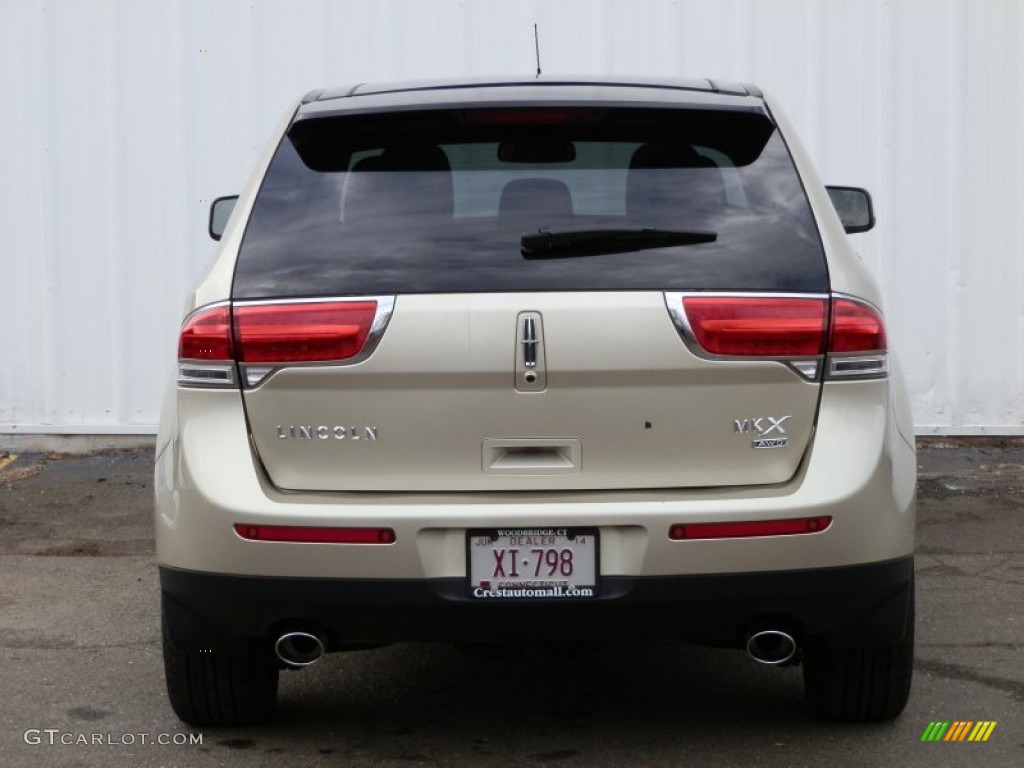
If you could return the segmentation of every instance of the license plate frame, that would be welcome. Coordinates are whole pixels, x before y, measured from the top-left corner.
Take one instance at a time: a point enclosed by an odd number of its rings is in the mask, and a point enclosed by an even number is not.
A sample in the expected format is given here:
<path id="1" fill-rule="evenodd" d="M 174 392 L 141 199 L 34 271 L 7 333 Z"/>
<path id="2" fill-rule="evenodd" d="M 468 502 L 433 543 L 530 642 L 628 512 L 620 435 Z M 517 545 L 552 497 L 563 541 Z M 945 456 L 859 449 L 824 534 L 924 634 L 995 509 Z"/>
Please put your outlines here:
<path id="1" fill-rule="evenodd" d="M 467 594 L 476 601 L 538 600 L 563 601 L 589 600 L 598 597 L 600 582 L 600 541 L 598 528 L 593 527 L 554 527 L 469 529 L 466 533 Z M 563 572 L 567 564 L 572 568 L 570 573 Z M 557 553 L 551 560 L 549 552 Z M 562 554 L 568 549 L 572 555 Z"/>

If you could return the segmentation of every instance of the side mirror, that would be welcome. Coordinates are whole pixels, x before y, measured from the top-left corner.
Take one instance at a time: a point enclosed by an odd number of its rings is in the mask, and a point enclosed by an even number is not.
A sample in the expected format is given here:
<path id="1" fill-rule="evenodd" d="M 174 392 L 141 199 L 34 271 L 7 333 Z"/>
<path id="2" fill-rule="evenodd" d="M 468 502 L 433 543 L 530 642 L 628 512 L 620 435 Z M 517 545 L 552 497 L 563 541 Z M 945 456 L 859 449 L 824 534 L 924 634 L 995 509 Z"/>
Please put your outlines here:
<path id="1" fill-rule="evenodd" d="M 828 186 L 826 189 L 843 226 L 847 233 L 856 233 L 869 231 L 875 226 L 875 220 L 871 196 L 865 189 L 853 187 Z"/>
<path id="2" fill-rule="evenodd" d="M 220 240 L 226 227 L 228 221 L 238 199 L 238 195 L 221 197 L 214 200 L 210 206 L 210 210 L 208 226 L 208 231 L 211 238 L 218 241 Z"/>

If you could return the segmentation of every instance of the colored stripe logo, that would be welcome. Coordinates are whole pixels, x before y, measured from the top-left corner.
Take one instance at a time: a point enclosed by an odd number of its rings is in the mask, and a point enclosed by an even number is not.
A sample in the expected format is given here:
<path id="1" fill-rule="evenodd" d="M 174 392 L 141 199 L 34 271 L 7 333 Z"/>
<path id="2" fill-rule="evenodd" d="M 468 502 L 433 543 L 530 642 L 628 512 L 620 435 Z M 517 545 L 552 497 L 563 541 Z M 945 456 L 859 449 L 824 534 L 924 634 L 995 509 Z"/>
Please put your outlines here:
<path id="1" fill-rule="evenodd" d="M 936 742 L 940 741 L 953 742 L 969 741 L 974 742 L 983 742 L 988 740 L 997 724 L 996 721 L 934 721 L 929 723 L 921 737 L 921 742 Z"/>

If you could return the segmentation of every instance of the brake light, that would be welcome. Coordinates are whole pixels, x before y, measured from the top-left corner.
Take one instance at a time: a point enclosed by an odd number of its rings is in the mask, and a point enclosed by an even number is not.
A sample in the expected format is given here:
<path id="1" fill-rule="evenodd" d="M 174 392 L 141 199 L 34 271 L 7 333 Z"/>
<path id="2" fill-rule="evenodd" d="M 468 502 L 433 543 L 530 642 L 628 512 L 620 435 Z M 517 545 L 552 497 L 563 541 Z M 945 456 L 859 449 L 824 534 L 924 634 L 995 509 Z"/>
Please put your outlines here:
<path id="1" fill-rule="evenodd" d="M 228 361 L 232 360 L 232 349 L 230 327 L 230 308 L 224 304 L 196 312 L 187 319 L 179 337 L 178 359 Z"/>
<path id="2" fill-rule="evenodd" d="M 827 354 L 823 378 L 830 380 L 844 380 L 885 378 L 888 374 L 887 338 L 883 319 L 878 311 L 868 304 L 855 299 L 838 296 L 713 295 L 665 293 L 669 311 L 684 341 L 693 353 L 703 357 L 756 358 L 778 360 L 788 365 L 806 379 L 817 380 L 822 370 L 821 357 Z"/>
<path id="3" fill-rule="evenodd" d="M 832 309 L 832 325 L 829 352 L 838 353 L 886 351 L 887 341 L 883 321 L 879 314 L 870 306 L 847 299 L 834 299 Z"/>
<path id="4" fill-rule="evenodd" d="M 479 109 L 467 110 L 461 113 L 461 118 L 464 123 L 471 125 L 533 125 L 556 124 L 592 124 L 598 122 L 605 116 L 607 111 L 602 109 L 585 108 L 498 108 L 496 109 Z"/>
<path id="5" fill-rule="evenodd" d="M 673 540 L 716 539 L 806 534 L 823 532 L 830 527 L 832 519 L 829 515 L 816 517 L 763 521 L 751 521 L 716 523 L 679 524 L 671 526 L 668 537 Z"/>
<path id="6" fill-rule="evenodd" d="M 721 297 L 685 296 L 683 300 L 686 315 L 696 342 L 706 351 L 714 355 L 731 356 L 779 357 L 821 355 L 824 349 L 826 323 L 826 298 Z"/>
<path id="7" fill-rule="evenodd" d="M 226 302 L 199 309 L 187 318 L 179 336 L 178 355 L 178 384 L 191 387 L 235 387 L 239 371 L 247 387 L 257 386 L 281 366 L 308 363 L 357 363 L 371 353 L 389 319 L 394 306 L 394 297 L 384 296 L 355 300 L 241 303 L 231 306 Z"/>
<path id="8" fill-rule="evenodd" d="M 234 325 L 238 361 L 246 363 L 289 363 L 346 360 L 360 353 L 370 333 L 377 308 L 377 301 L 302 303 L 235 306 Z"/>

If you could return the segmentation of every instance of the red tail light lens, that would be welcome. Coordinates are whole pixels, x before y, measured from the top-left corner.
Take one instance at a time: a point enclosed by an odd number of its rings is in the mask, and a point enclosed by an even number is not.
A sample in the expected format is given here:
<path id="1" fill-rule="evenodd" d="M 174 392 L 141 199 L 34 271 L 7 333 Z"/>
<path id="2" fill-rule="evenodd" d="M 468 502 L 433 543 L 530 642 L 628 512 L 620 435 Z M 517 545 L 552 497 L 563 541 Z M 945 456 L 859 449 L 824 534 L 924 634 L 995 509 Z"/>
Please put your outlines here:
<path id="1" fill-rule="evenodd" d="M 217 306 L 195 313 L 187 319 L 179 337 L 178 358 L 188 360 L 230 361 L 232 356 L 230 309 L 226 306 Z"/>
<path id="2" fill-rule="evenodd" d="M 718 297 L 686 296 L 683 300 L 686 315 L 697 343 L 710 354 L 729 356 L 783 357 L 821 355 L 824 351 L 827 300 L 822 298 Z"/>
<path id="3" fill-rule="evenodd" d="M 254 363 L 287 363 L 344 360 L 355 356 L 362 350 L 369 335 L 377 309 L 377 301 L 358 301 L 354 302 L 335 302 L 236 306 L 234 310 L 235 337 L 237 341 L 237 357 L 239 362 Z"/>
<path id="4" fill-rule="evenodd" d="M 834 299 L 832 305 L 832 328 L 829 349 L 831 353 L 848 353 L 885 351 L 887 347 L 887 340 L 883 321 L 880 315 L 871 307 L 848 299 Z"/>

